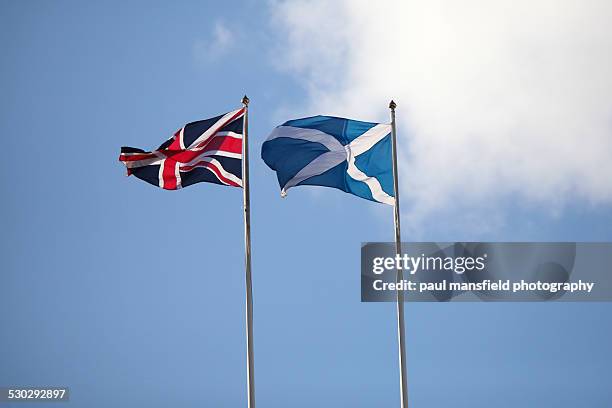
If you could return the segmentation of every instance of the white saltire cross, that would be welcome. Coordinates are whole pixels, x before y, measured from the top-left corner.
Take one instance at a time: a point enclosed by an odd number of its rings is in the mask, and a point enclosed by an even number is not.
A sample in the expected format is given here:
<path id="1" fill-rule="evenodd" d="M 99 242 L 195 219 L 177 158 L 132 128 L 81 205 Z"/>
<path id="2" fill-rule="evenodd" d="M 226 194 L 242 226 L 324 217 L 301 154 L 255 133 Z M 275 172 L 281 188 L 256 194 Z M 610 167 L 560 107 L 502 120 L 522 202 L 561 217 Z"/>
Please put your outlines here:
<path id="1" fill-rule="evenodd" d="M 272 140 L 279 137 L 298 139 L 319 143 L 325 146 L 329 151 L 324 153 L 317 157 L 304 167 L 281 188 L 281 195 L 285 197 L 288 189 L 311 177 L 319 175 L 338 165 L 344 161 L 348 162 L 347 174 L 355 180 L 365 183 L 369 188 L 374 199 L 385 204 L 394 205 L 394 198 L 385 192 L 377 178 L 369 176 L 362 172 L 355 164 L 356 157 L 366 152 L 391 132 L 391 124 L 378 124 L 356 138 L 344 147 L 337 139 L 330 135 L 315 129 L 310 129 L 287 126 L 279 126 L 271 133 L 267 140 Z"/>

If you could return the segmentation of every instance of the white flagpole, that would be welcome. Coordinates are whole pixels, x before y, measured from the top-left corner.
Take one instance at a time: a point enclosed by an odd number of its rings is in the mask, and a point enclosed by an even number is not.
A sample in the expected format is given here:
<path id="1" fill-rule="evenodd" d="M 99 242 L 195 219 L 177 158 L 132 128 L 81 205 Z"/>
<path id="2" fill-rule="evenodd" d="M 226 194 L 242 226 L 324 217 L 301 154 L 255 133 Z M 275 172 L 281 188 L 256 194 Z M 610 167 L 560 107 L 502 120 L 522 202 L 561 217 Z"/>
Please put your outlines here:
<path id="1" fill-rule="evenodd" d="M 400 372 L 400 395 L 402 408 L 408 408 L 407 374 L 406 365 L 405 336 L 404 311 L 404 293 L 398 289 L 397 294 L 397 318 L 398 340 L 398 348 Z M 392 159 L 395 201 L 394 199 L 394 216 L 395 238 L 396 254 L 401 255 L 401 241 L 400 222 L 398 177 L 397 160 L 397 151 L 395 113 L 396 104 L 393 100 L 388 104 L 391 111 L 392 143 Z M 396 269 L 396 282 L 401 282 L 403 279 L 403 274 L 401 269 Z"/>
<path id="2" fill-rule="evenodd" d="M 242 100 L 245 111 L 243 118 L 243 141 L 242 164 L 243 201 L 245 237 L 245 266 L 246 300 L 246 329 L 247 351 L 247 377 L 248 399 L 248 408 L 255 408 L 254 362 L 253 349 L 253 315 L 252 292 L 251 263 L 250 217 L 249 173 L 248 138 L 248 110 L 249 98 L 245 95 Z"/>

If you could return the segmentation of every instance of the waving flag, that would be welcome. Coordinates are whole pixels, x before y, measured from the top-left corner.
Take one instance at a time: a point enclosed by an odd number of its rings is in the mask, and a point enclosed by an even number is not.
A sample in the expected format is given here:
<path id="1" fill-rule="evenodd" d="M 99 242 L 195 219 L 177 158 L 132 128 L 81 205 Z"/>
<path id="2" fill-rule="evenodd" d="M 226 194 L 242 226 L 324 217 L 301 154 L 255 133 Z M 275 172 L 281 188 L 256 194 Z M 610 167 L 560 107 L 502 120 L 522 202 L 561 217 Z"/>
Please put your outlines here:
<path id="1" fill-rule="evenodd" d="M 317 116 L 301 119 L 291 120 L 275 128 L 262 147 L 262 158 L 269 167 L 276 171 L 282 195 L 286 195 L 288 188 L 299 185 L 312 185 L 333 187 L 366 199 L 392 205 L 394 204 L 390 125 L 357 121 L 348 119 L 325 116 Z"/>
<path id="2" fill-rule="evenodd" d="M 190 123 L 180 129 L 157 149 L 151 152 L 129 147 L 122 147 L 119 159 L 126 165 L 128 175 L 133 175 L 149 183 L 167 190 L 174 190 L 193 184 L 201 182 L 208 182 L 238 187 L 242 187 L 242 150 L 243 118 L 246 108 L 242 108 L 213 118 Z"/>

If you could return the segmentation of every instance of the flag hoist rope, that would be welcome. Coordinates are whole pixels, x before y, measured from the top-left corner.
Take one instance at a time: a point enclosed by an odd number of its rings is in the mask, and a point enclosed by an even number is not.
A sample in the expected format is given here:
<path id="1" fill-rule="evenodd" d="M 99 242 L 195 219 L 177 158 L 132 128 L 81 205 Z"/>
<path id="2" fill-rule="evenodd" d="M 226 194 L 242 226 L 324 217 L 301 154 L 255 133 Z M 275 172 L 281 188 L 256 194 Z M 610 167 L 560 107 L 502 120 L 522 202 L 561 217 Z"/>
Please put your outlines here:
<path id="1" fill-rule="evenodd" d="M 406 365 L 405 335 L 404 312 L 404 298 L 403 291 L 397 290 L 397 318 L 398 340 L 398 348 L 400 375 L 400 399 L 402 408 L 408 408 L 407 374 Z M 402 250 L 401 245 L 400 218 L 399 206 L 400 206 L 398 182 L 397 152 L 395 112 L 396 104 L 393 100 L 389 104 L 389 108 L 391 112 L 392 142 L 392 162 L 395 200 L 394 203 L 394 216 L 395 238 L 396 254 L 401 255 Z M 402 270 L 398 268 L 396 271 L 396 282 L 401 282 L 403 278 Z"/>
<path id="2" fill-rule="evenodd" d="M 250 214 L 249 175 L 248 136 L 248 110 L 249 98 L 245 95 L 242 100 L 243 105 L 245 110 L 243 118 L 242 168 L 243 200 L 245 243 L 245 277 L 246 299 L 246 332 L 247 354 L 247 377 L 248 399 L 248 408 L 255 408 L 254 362 L 253 349 L 253 312 L 252 289 L 251 266 Z"/>

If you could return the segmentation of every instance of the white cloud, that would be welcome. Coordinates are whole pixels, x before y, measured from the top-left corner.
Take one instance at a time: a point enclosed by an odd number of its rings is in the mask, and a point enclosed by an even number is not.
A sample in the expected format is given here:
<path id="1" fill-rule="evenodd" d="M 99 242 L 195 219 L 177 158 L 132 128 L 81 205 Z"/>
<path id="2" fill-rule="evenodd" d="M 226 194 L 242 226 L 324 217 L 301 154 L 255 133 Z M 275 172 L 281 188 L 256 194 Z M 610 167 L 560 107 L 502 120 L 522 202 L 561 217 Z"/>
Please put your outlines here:
<path id="1" fill-rule="evenodd" d="M 371 120 L 383 120 L 388 117 L 387 104 L 391 96 L 396 100 L 401 150 L 401 188 L 405 218 L 415 228 L 427 216 L 456 211 L 471 217 L 485 210 L 495 212 L 498 206 L 510 200 L 560 211 L 567 202 L 595 205 L 612 205 L 612 10 L 611 1 L 534 0 L 492 1 L 488 0 L 456 1 L 452 0 L 394 1 L 379 2 L 350 0 L 335 2 L 315 0 L 274 3 L 274 26 L 282 40 L 277 53 L 279 65 L 297 75 L 309 94 L 309 103 L 300 109 L 301 113 L 327 113 Z"/>
<path id="2" fill-rule="evenodd" d="M 198 40 L 194 45 L 194 54 L 196 59 L 208 62 L 215 60 L 221 57 L 231 50 L 235 43 L 235 38 L 233 32 L 225 26 L 227 25 L 219 20 L 214 23 L 212 32 L 209 39 L 205 40 Z"/>

